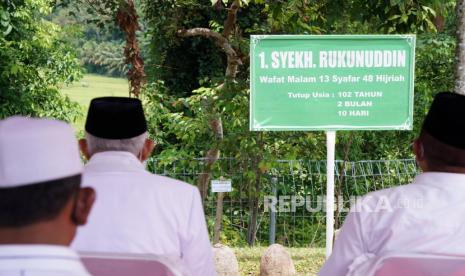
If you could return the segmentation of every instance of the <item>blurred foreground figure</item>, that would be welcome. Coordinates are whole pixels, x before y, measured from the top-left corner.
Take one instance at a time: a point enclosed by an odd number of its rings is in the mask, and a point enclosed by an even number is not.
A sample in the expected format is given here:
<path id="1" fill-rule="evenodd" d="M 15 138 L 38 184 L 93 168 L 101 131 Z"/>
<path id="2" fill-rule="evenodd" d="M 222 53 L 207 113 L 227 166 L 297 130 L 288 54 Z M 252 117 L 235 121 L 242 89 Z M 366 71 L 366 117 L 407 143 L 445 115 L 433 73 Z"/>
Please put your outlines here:
<path id="1" fill-rule="evenodd" d="M 96 188 L 98 197 L 87 226 L 79 230 L 73 247 L 81 252 L 138 253 L 162 255 L 178 261 L 190 275 L 203 276 L 215 275 L 212 252 L 199 192 L 196 187 L 177 180 L 152 174 L 145 170 L 143 163 L 150 155 L 154 146 L 153 141 L 147 139 L 147 126 L 140 100 L 130 98 L 106 97 L 93 99 L 90 105 L 85 128 L 87 138 L 80 141 L 81 151 L 90 160 L 85 167 L 83 184 Z"/>
<path id="2" fill-rule="evenodd" d="M 53 120 L 14 117 L 0 121 L 0 275 L 55 276 L 90 276 L 81 263 L 78 255 L 67 247 L 75 236 L 76 226 L 85 224 L 95 196 L 94 191 L 90 188 L 80 188 L 82 167 L 77 144 L 72 128 L 63 122 Z"/>
<path id="3" fill-rule="evenodd" d="M 414 141 L 413 148 L 417 162 L 423 171 L 411 184 L 370 193 L 359 200 L 352 208 L 345 221 L 334 247 L 334 251 L 318 274 L 332 276 L 345 275 L 350 271 L 356 269 L 359 264 L 373 257 L 391 252 L 410 253 L 448 254 L 465 256 L 465 195 L 465 96 L 451 93 L 440 93 L 435 98 L 423 124 L 419 138 Z"/>

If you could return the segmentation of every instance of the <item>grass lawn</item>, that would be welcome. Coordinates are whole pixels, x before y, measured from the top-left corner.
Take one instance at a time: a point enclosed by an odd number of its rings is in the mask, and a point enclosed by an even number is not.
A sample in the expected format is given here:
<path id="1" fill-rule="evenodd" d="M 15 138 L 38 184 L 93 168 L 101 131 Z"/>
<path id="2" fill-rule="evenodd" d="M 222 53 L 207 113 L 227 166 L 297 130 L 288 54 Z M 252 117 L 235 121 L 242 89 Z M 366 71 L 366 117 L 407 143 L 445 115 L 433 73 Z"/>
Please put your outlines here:
<path id="1" fill-rule="evenodd" d="M 298 275 L 316 275 L 323 263 L 325 258 L 325 252 L 324 248 L 287 248 L 291 255 Z M 233 248 L 239 263 L 239 268 L 242 275 L 259 275 L 261 254 L 266 250 L 266 247 L 254 247 L 252 248 Z"/>
<path id="2" fill-rule="evenodd" d="M 82 106 L 83 116 L 73 123 L 73 124 L 79 134 L 83 129 L 89 103 L 92 98 L 106 96 L 121 96 L 126 97 L 129 93 L 128 80 L 121 78 L 114 78 L 97 75 L 87 74 L 82 80 L 71 85 L 63 87 L 61 90 L 62 93 L 69 96 L 72 100 L 77 102 Z"/>

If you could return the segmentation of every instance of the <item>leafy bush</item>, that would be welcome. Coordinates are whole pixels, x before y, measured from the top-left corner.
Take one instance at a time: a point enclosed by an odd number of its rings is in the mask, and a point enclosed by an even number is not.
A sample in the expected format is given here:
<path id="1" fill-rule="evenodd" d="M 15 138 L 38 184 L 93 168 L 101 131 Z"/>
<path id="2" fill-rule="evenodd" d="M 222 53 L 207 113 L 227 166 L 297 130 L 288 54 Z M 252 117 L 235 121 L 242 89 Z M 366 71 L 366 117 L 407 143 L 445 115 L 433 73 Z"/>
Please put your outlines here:
<path id="1" fill-rule="evenodd" d="M 59 94 L 58 89 L 60 84 L 73 82 L 81 77 L 82 73 L 73 49 L 60 40 L 61 29 L 56 25 L 46 20 L 45 16 L 51 12 L 53 1 L 37 0 L 29 0 L 25 1 L 2 1 L 0 5 L 0 15 L 2 19 L 2 25 L 3 30 L 0 34 L 0 119 L 16 114 L 35 116 L 46 116 L 59 118 L 68 121 L 74 121 L 80 112 L 79 106 L 66 97 Z"/>

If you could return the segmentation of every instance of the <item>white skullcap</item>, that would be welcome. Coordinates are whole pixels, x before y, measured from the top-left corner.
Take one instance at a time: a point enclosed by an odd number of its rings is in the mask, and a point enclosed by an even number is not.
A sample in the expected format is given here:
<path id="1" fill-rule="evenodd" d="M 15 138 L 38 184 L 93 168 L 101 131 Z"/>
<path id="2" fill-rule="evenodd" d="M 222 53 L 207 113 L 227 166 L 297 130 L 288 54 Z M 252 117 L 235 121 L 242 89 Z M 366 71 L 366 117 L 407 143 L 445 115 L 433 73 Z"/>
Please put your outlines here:
<path id="1" fill-rule="evenodd" d="M 74 176 L 82 173 L 82 165 L 79 153 L 78 146 L 73 129 L 67 124 L 60 121 L 49 119 L 38 119 L 15 116 L 0 121 L 0 188 L 5 188 L 22 186 Z"/>

